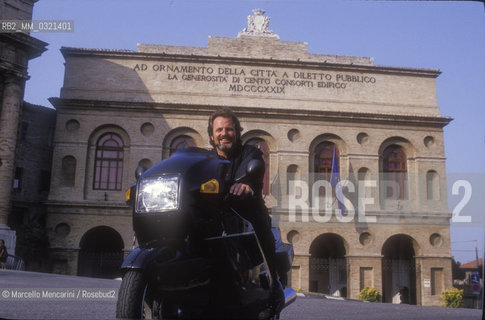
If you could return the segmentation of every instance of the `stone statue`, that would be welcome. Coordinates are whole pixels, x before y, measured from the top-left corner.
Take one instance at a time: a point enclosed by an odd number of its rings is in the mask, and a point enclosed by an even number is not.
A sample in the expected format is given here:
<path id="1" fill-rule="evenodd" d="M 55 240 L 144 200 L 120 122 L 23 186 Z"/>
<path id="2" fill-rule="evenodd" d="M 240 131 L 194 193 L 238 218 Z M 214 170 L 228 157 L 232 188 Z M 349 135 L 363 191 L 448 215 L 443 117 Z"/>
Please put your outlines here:
<path id="1" fill-rule="evenodd" d="M 248 27 L 239 32 L 238 37 L 243 36 L 251 36 L 270 37 L 274 38 L 279 39 L 279 36 L 269 29 L 269 24 L 270 18 L 264 16 L 265 11 L 261 9 L 255 9 L 251 11 L 255 14 L 252 16 L 248 16 Z"/>

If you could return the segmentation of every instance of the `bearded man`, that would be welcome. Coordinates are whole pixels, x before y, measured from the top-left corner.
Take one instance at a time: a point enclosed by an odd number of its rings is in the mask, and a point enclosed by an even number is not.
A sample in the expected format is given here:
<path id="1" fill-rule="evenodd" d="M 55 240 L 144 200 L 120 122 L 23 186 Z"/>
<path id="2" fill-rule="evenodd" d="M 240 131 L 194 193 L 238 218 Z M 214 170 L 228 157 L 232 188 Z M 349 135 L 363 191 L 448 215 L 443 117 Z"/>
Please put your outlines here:
<path id="1" fill-rule="evenodd" d="M 227 108 L 216 110 L 209 118 L 208 131 L 211 145 L 214 147 L 214 152 L 222 159 L 230 160 L 230 166 L 226 173 L 225 180 L 226 184 L 230 185 L 229 193 L 237 199 L 233 203 L 239 214 L 251 223 L 259 240 L 268 263 L 273 281 L 273 300 L 276 308 L 284 297 L 283 291 L 277 275 L 275 263 L 275 240 L 271 228 L 271 219 L 262 197 L 262 193 L 264 172 L 258 176 L 245 177 L 234 182 L 236 179 L 245 175 L 248 162 L 254 159 L 264 162 L 261 151 L 256 147 L 249 145 L 242 145 L 241 136 L 242 129 L 239 120 L 233 112 L 233 111 Z"/>

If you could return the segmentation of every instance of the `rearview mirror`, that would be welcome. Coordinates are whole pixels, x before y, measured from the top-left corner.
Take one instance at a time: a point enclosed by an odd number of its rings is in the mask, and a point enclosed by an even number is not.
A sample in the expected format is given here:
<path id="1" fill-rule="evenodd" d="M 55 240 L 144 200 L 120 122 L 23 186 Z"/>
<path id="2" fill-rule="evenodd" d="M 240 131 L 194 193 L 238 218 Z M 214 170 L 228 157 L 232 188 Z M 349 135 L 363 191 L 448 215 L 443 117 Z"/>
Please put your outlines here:
<path id="1" fill-rule="evenodd" d="M 265 165 L 264 161 L 256 159 L 253 159 L 249 161 L 246 169 L 246 176 L 260 176 L 264 175 L 265 169 Z"/>
<path id="2" fill-rule="evenodd" d="M 140 164 L 136 169 L 135 172 L 135 177 L 137 181 L 139 178 L 147 169 L 146 167 Z"/>

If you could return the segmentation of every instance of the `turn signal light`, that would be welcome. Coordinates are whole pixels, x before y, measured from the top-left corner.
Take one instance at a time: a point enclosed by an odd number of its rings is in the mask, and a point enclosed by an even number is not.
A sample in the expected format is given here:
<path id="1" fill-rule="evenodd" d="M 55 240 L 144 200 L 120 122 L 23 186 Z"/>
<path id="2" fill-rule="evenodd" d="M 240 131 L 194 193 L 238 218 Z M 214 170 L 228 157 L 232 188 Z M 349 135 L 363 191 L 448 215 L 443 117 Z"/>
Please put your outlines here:
<path id="1" fill-rule="evenodd" d="M 214 194 L 220 193 L 219 192 L 219 184 L 217 180 L 213 179 L 209 181 L 202 184 L 200 190 L 201 193 Z"/>

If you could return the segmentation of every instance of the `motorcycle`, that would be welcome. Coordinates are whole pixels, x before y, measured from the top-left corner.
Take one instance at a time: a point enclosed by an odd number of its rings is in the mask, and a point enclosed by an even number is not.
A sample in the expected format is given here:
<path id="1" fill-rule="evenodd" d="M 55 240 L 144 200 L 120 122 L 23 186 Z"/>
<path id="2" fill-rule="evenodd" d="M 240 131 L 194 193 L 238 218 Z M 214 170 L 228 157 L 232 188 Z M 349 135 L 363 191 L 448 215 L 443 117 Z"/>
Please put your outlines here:
<path id="1" fill-rule="evenodd" d="M 121 266 L 123 276 L 117 303 L 117 318 L 174 319 L 181 318 L 202 319 L 278 319 L 281 310 L 296 300 L 296 292 L 287 286 L 287 273 L 290 269 L 293 257 L 293 245 L 283 243 L 276 228 L 272 228 L 276 241 L 276 267 L 284 292 L 284 300 L 275 306 L 272 298 L 273 280 L 261 246 L 250 222 L 241 217 L 232 206 L 223 177 L 229 166 L 229 162 L 218 158 L 213 152 L 198 148 L 187 148 L 180 151 L 146 171 L 142 167 L 137 168 L 137 181 L 126 193 L 126 201 L 133 209 L 133 227 L 139 246 L 128 255 Z M 264 161 L 251 160 L 247 163 L 245 176 L 236 178 L 236 181 L 264 172 Z"/>

